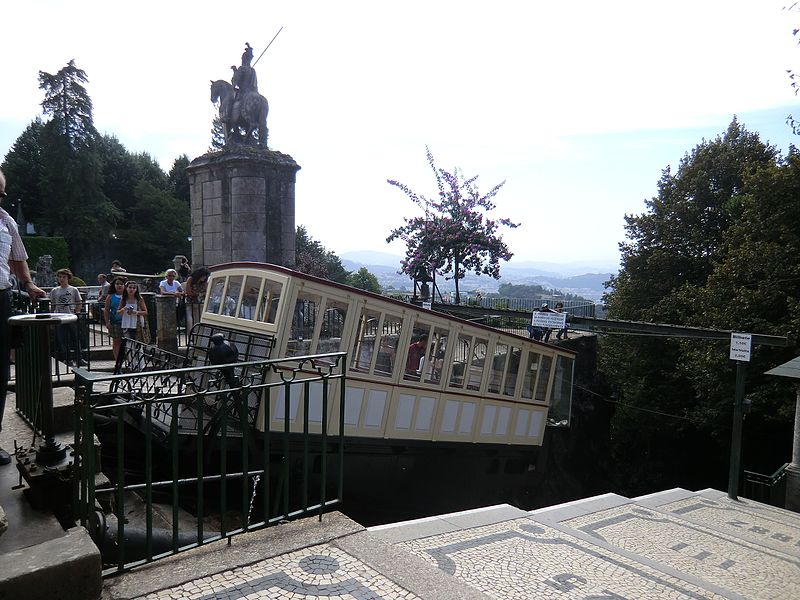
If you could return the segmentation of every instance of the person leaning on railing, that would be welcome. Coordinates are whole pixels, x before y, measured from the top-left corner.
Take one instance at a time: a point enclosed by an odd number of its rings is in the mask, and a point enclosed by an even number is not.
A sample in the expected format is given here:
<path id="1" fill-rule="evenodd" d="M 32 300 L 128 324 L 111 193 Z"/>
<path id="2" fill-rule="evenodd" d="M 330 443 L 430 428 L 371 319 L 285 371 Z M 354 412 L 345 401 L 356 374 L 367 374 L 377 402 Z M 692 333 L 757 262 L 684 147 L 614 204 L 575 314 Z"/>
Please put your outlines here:
<path id="1" fill-rule="evenodd" d="M 210 272 L 207 268 L 201 267 L 194 270 L 187 279 L 184 285 L 184 290 L 186 302 L 186 327 L 187 333 L 192 327 L 195 314 L 199 315 L 199 307 L 202 303 L 205 293 Z"/>
<path id="2" fill-rule="evenodd" d="M 50 291 L 51 310 L 56 313 L 75 314 L 81 313 L 83 306 L 80 294 L 77 288 L 68 283 L 74 277 L 70 269 L 58 269 L 56 274 L 59 285 Z M 58 352 L 62 360 L 69 365 L 85 366 L 86 362 L 82 358 L 77 321 L 73 323 L 65 323 L 56 328 L 56 337 Z M 74 360 L 70 357 L 74 355 Z"/>
<path id="3" fill-rule="evenodd" d="M 47 294 L 33 283 L 26 260 L 28 256 L 18 231 L 17 224 L 4 209 L 0 208 L 0 429 L 1 431 L 10 371 L 11 327 L 8 321 L 12 314 L 12 299 L 11 274 L 15 276 L 20 290 L 27 292 L 33 301 Z M 0 202 L 7 197 L 5 176 L 0 169 Z M 12 461 L 8 453 L 0 447 L 0 465 L 7 465 Z"/>

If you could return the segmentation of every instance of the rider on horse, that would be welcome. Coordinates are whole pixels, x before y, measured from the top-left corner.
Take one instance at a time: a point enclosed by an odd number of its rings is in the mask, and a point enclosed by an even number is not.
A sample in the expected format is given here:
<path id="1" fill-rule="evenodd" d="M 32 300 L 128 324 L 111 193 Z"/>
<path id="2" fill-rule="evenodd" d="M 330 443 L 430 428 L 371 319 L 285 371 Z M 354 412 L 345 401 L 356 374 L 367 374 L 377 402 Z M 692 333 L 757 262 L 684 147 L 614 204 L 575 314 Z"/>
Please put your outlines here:
<path id="1" fill-rule="evenodd" d="M 266 147 L 268 131 L 266 125 L 267 114 L 269 109 L 266 98 L 259 94 L 256 73 L 251 64 L 253 57 L 253 50 L 247 42 L 242 58 L 242 63 L 240 67 L 232 66 L 233 73 L 230 86 L 225 80 L 212 81 L 211 94 L 211 102 L 220 101 L 220 118 L 225 130 L 225 145 L 231 140 L 240 142 L 242 137 L 240 130 L 245 130 L 244 141 L 251 140 L 253 135 L 257 130 L 259 145 Z"/>
<path id="2" fill-rule="evenodd" d="M 232 65 L 233 73 L 231 82 L 235 92 L 234 101 L 242 99 L 246 93 L 252 91 L 258 93 L 258 88 L 256 71 L 250 64 L 253 57 L 253 50 L 247 42 L 246 47 L 242 57 L 242 64 L 238 69 Z"/>

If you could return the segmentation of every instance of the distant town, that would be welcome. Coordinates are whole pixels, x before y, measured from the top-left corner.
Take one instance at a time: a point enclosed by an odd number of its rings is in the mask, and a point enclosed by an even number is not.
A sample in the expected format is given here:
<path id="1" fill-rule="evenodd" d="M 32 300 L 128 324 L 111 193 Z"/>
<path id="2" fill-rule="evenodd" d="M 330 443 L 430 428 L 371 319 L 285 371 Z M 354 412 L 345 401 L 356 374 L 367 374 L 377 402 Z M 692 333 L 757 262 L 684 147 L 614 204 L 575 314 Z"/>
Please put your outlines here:
<path id="1" fill-rule="evenodd" d="M 460 284 L 461 293 L 480 291 L 483 295 L 497 292 L 502 284 L 526 285 L 538 285 L 563 294 L 571 294 L 599 303 L 605 290 L 604 285 L 618 269 L 613 265 L 601 262 L 548 263 L 543 262 L 522 261 L 518 263 L 510 262 L 501 266 L 501 279 L 495 280 L 490 277 L 467 274 Z M 341 253 L 342 266 L 351 271 L 356 271 L 363 266 L 376 276 L 383 290 L 410 290 L 410 281 L 407 275 L 399 273 L 401 257 L 384 252 L 359 251 Z M 437 285 L 442 292 L 454 290 L 454 285 L 451 279 L 437 279 Z"/>

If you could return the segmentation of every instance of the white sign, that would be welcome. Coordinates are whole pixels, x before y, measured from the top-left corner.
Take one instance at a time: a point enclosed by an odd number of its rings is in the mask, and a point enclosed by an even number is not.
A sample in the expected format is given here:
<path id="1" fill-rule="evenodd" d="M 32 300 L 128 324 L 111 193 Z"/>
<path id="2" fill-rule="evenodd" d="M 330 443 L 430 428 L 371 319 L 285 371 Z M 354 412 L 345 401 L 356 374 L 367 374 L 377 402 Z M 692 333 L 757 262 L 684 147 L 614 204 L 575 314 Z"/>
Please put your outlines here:
<path id="1" fill-rule="evenodd" d="M 750 361 L 751 353 L 752 335 L 745 333 L 731 333 L 730 354 L 730 359 L 735 360 L 748 362 Z"/>
<path id="2" fill-rule="evenodd" d="M 532 326 L 537 327 L 559 329 L 563 329 L 566 325 L 567 312 L 546 312 L 534 311 L 532 318 Z"/>
<path id="3" fill-rule="evenodd" d="M 422 306 L 424 309 L 431 310 L 432 308 L 432 302 L 422 302 Z"/>

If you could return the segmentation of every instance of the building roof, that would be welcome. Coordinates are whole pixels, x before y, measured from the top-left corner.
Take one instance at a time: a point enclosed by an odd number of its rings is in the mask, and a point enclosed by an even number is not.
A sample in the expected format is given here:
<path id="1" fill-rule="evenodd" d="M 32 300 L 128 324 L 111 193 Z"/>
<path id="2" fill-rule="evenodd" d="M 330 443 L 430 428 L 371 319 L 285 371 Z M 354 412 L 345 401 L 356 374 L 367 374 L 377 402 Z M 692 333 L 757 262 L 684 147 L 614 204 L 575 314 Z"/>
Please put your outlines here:
<path id="1" fill-rule="evenodd" d="M 792 378 L 800 380 L 800 357 L 797 357 L 764 373 L 766 374 Z"/>

